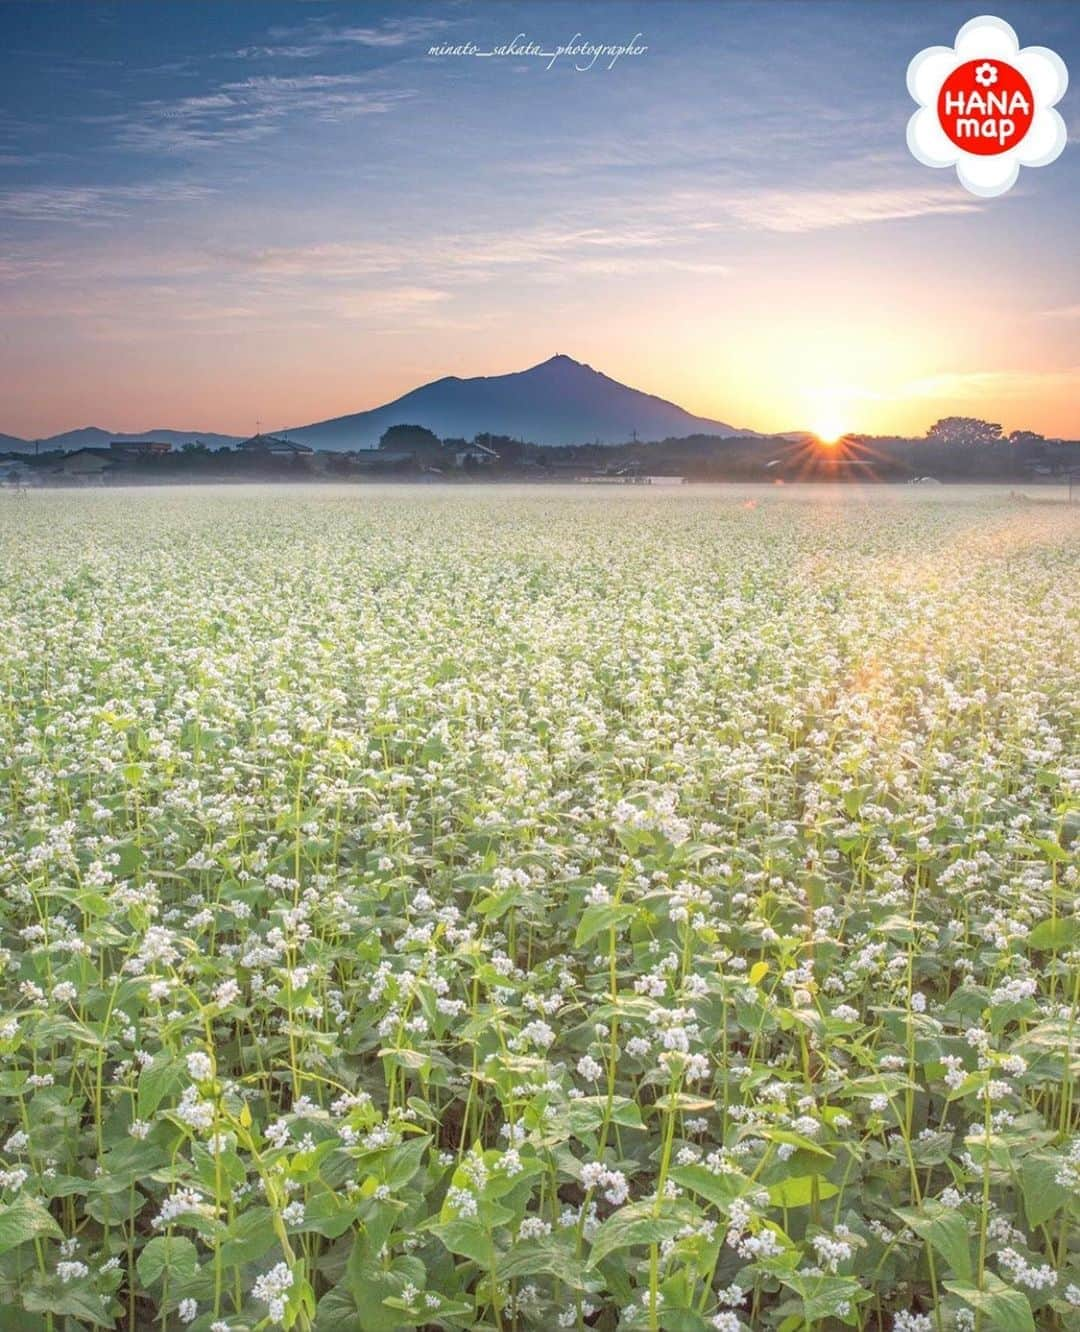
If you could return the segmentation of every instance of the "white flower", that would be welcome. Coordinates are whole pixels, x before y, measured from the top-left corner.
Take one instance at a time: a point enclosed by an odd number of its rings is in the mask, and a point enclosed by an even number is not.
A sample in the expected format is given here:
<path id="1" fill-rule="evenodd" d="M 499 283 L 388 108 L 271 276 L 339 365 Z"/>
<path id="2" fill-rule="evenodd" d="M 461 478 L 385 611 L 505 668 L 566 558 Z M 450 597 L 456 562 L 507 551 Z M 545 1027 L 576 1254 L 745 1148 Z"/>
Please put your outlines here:
<path id="1" fill-rule="evenodd" d="M 933 1326 L 931 1318 L 926 1315 L 911 1313 L 901 1311 L 894 1314 L 893 1325 L 893 1332 L 933 1332 Z"/>
<path id="2" fill-rule="evenodd" d="M 281 1322 L 285 1312 L 285 1301 L 284 1297 L 293 1284 L 293 1274 L 286 1263 L 282 1262 L 257 1278 L 252 1289 L 252 1293 L 255 1299 L 267 1304 L 270 1319 L 275 1322 Z"/>
<path id="3" fill-rule="evenodd" d="M 998 80 L 998 72 L 996 66 L 988 62 L 984 62 L 976 68 L 974 75 L 976 81 L 981 85 L 989 87 L 995 84 Z"/>
<path id="4" fill-rule="evenodd" d="M 551 1234 L 551 1227 L 550 1223 L 537 1216 L 527 1216 L 522 1220 L 519 1230 L 520 1239 L 531 1239 L 545 1236 Z"/>
<path id="5" fill-rule="evenodd" d="M 710 1321 L 710 1326 L 717 1332 L 739 1332 L 740 1326 L 737 1315 L 729 1311 L 714 1314 Z"/>
<path id="6" fill-rule="evenodd" d="M 186 1056 L 186 1063 L 189 1076 L 196 1082 L 206 1082 L 212 1077 L 213 1065 L 209 1055 L 201 1051 L 193 1051 Z"/>
<path id="7" fill-rule="evenodd" d="M 596 1059 L 589 1055 L 584 1055 L 577 1062 L 577 1072 L 585 1081 L 594 1082 L 601 1078 L 603 1071 L 603 1067 Z"/>

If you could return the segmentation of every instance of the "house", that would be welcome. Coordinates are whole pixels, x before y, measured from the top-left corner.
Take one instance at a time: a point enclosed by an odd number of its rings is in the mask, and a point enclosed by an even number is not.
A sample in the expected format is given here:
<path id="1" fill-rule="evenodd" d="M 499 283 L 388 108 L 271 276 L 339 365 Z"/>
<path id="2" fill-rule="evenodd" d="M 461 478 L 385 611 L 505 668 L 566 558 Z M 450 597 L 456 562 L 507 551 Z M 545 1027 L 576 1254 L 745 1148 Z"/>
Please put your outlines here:
<path id="1" fill-rule="evenodd" d="M 490 465 L 498 461 L 499 455 L 496 451 L 478 442 L 474 442 L 456 450 L 454 454 L 454 464 L 457 468 L 485 466 Z"/>
<path id="2" fill-rule="evenodd" d="M 0 486 L 14 488 L 39 485 L 41 481 L 41 472 L 21 459 L 11 459 L 9 460 L 0 460 Z"/>
<path id="3" fill-rule="evenodd" d="M 112 441 L 109 446 L 109 451 L 119 459 L 130 460 L 139 458 L 165 455 L 171 452 L 172 446 L 170 442 L 146 441 Z"/>
<path id="4" fill-rule="evenodd" d="M 250 454 L 286 458 L 296 458 L 313 454 L 314 450 L 307 445 L 282 438 L 259 433 L 239 444 L 238 450 Z"/>
<path id="5" fill-rule="evenodd" d="M 411 450 L 399 449 L 380 449 L 358 450 L 348 455 L 348 465 L 352 471 L 373 474 L 404 471 L 413 467 L 416 462 L 416 456 Z"/>
<path id="6" fill-rule="evenodd" d="M 76 481 L 84 484 L 103 483 L 116 465 L 117 459 L 108 448 L 85 447 L 65 454 L 63 458 L 49 468 L 47 474 L 50 479 L 62 482 L 66 480 Z"/>

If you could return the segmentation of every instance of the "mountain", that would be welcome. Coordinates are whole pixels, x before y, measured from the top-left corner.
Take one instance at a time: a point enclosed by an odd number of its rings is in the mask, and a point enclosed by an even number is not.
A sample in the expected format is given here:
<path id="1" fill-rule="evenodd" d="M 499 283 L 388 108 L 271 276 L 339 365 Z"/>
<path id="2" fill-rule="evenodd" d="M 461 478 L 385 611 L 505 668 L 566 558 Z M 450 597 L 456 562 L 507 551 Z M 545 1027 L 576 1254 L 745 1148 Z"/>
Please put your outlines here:
<path id="1" fill-rule="evenodd" d="M 472 437 L 484 431 L 546 445 L 625 443 L 635 435 L 645 442 L 695 435 L 758 437 L 757 432 L 693 415 L 673 403 L 622 384 L 563 354 L 528 369 L 506 375 L 467 378 L 447 377 L 422 386 L 379 408 L 276 432 L 320 450 L 374 449 L 384 431 L 393 424 L 413 424 L 427 427 L 440 437 Z M 210 432 L 157 429 L 127 435 L 90 426 L 33 441 L 0 434 L 0 452 L 65 450 L 107 446 L 112 442 L 167 441 L 177 448 L 196 439 L 213 448 L 240 443 L 239 437 Z"/>
<path id="2" fill-rule="evenodd" d="M 496 376 L 467 378 L 447 377 L 422 386 L 381 407 L 279 432 L 319 450 L 372 449 L 389 425 L 410 424 L 425 426 L 441 437 L 471 437 L 481 432 L 501 434 L 544 445 L 627 442 L 634 434 L 645 442 L 700 433 L 722 436 L 754 436 L 756 432 L 739 429 L 723 422 L 697 417 L 666 400 L 629 387 L 563 354 L 524 371 Z"/>
<path id="3" fill-rule="evenodd" d="M 107 447 L 112 442 L 128 442 L 145 441 L 168 442 L 178 449 L 185 443 L 200 441 L 210 447 L 219 447 L 239 442 L 240 437 L 209 432 L 158 429 L 126 434 L 89 426 L 33 441 L 0 434 L 0 452 L 33 451 L 38 444 L 41 453 L 57 450 L 69 451 L 89 447 Z"/>

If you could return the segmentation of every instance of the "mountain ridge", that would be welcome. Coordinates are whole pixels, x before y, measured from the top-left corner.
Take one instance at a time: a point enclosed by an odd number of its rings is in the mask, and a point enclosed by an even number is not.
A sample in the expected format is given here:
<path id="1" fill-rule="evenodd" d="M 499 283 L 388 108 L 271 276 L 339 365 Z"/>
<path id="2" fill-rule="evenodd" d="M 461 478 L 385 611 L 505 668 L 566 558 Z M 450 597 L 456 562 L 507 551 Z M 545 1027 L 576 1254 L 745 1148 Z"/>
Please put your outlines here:
<path id="1" fill-rule="evenodd" d="M 143 441 L 168 442 L 176 446 L 199 441 L 209 446 L 231 445 L 240 442 L 243 437 L 207 431 L 183 431 L 161 428 L 140 432 L 115 432 L 94 426 L 84 426 L 35 440 L 0 433 L 0 451 L 34 451 L 39 444 L 42 452 L 60 449 L 71 451 L 81 448 L 106 447 L 112 442 L 125 443 Z"/>
<path id="2" fill-rule="evenodd" d="M 419 387 L 379 407 L 294 427 L 280 433 L 313 447 L 335 450 L 373 448 L 388 425 L 413 424 L 427 427 L 441 437 L 471 437 L 482 432 L 506 435 L 542 445 L 565 446 L 599 441 L 608 444 L 625 442 L 635 434 L 644 441 L 697 433 L 750 437 L 759 434 L 715 419 L 698 417 L 666 399 L 627 386 L 586 364 L 560 353 L 524 370 L 498 375 L 468 377 L 446 376 Z"/>
<path id="3" fill-rule="evenodd" d="M 767 438 L 758 431 L 738 428 L 720 420 L 696 416 L 667 399 L 631 387 L 561 352 L 527 369 L 499 375 L 440 377 L 375 408 L 270 432 L 319 449 L 334 451 L 373 449 L 387 427 L 400 424 L 423 425 L 440 437 L 472 438 L 482 432 L 519 438 L 538 445 L 561 446 L 598 442 L 610 445 L 628 442 L 632 438 L 651 441 L 705 434 L 723 437 Z M 34 441 L 0 433 L 0 451 L 67 450 L 143 440 L 172 443 L 175 448 L 198 440 L 213 447 L 237 445 L 243 437 L 216 432 L 157 429 L 140 432 L 114 432 L 88 425 Z"/>

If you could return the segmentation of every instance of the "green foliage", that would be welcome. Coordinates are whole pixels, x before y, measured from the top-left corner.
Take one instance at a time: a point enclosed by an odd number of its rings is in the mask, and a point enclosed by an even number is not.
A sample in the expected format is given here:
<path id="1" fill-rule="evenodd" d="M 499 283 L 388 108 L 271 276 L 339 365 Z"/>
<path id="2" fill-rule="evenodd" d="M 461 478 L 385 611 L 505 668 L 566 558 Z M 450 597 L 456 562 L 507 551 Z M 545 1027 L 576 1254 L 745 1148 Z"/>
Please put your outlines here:
<path id="1" fill-rule="evenodd" d="M 88 1327 L 311 1332 L 547 1332 L 566 1320 L 579 1332 L 832 1332 L 848 1327 L 1070 1330 L 1080 1287 L 1080 1077 L 1075 786 L 1075 530 L 1066 511 L 972 495 L 841 503 L 780 493 L 364 494 L 327 487 L 317 493 L 45 494 L 13 507 L 0 534 L 9 575 L 0 588 L 0 950 L 0 1327 Z"/>

